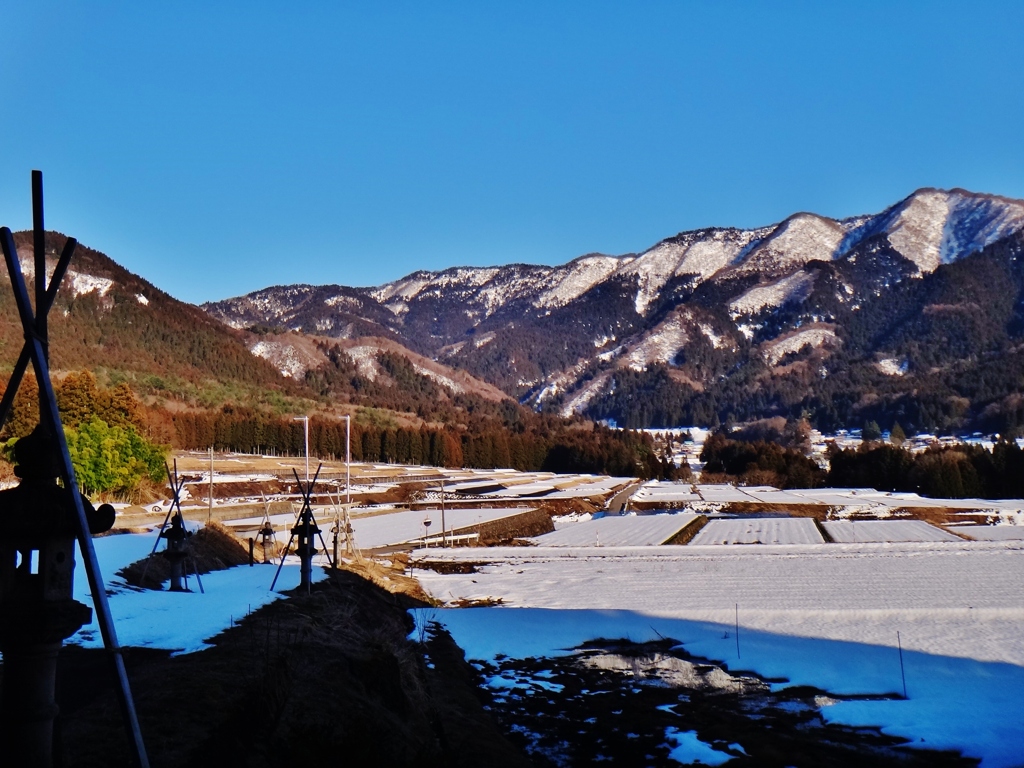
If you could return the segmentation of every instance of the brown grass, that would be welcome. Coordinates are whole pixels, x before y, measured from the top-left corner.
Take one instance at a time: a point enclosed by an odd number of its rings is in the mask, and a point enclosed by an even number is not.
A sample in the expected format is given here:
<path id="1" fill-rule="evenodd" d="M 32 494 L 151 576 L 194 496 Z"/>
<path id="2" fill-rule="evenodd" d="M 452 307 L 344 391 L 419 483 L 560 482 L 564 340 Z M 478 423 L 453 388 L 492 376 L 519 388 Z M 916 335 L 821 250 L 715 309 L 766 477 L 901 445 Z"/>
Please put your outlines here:
<path id="1" fill-rule="evenodd" d="M 197 571 L 201 574 L 249 563 L 248 548 L 226 527 L 213 520 L 189 538 L 188 543 L 189 558 L 186 562 L 186 572 L 191 575 Z M 147 589 L 162 589 L 162 583 L 171 577 L 171 567 L 166 558 L 161 555 L 162 545 L 156 553 L 133 563 L 117 572 L 128 584 Z"/>

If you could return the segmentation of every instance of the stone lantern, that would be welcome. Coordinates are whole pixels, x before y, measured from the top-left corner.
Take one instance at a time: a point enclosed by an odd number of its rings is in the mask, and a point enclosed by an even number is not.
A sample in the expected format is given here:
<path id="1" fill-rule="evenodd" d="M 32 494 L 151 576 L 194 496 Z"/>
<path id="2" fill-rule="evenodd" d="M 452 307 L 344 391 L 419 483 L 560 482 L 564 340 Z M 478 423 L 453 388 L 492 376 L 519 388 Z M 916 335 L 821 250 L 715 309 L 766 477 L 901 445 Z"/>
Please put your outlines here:
<path id="1" fill-rule="evenodd" d="M 188 554 L 186 550 L 186 543 L 191 534 L 185 529 L 183 518 L 180 514 L 174 514 L 170 526 L 159 535 L 167 540 L 166 549 L 161 553 L 170 565 L 171 570 L 169 591 L 186 591 L 183 585 L 184 562 Z"/>
<path id="2" fill-rule="evenodd" d="M 271 563 L 272 559 L 276 554 L 276 538 L 274 529 L 268 518 L 258 532 L 261 538 L 261 544 L 263 552 L 263 563 Z"/>
<path id="3" fill-rule="evenodd" d="M 297 524 L 292 530 L 292 535 L 297 538 L 296 552 L 300 559 L 300 581 L 299 588 L 309 591 L 312 583 L 312 560 L 317 553 L 314 537 L 321 533 L 313 515 L 307 505 Z"/>
<path id="4" fill-rule="evenodd" d="M 91 608 L 73 599 L 76 529 L 74 503 L 69 491 L 56 483 L 60 472 L 55 440 L 40 426 L 32 433 L 14 444 L 15 474 L 21 479 L 18 487 L 0 492 L 0 647 L 4 661 L 3 689 L 0 698 L 0 726 L 7 755 L 20 755 L 22 765 L 52 766 L 53 722 L 57 712 L 54 694 L 57 656 L 63 641 L 91 620 Z M 105 503 L 96 510 L 85 497 L 81 497 L 91 535 L 111 529 L 114 522 L 114 508 Z"/>

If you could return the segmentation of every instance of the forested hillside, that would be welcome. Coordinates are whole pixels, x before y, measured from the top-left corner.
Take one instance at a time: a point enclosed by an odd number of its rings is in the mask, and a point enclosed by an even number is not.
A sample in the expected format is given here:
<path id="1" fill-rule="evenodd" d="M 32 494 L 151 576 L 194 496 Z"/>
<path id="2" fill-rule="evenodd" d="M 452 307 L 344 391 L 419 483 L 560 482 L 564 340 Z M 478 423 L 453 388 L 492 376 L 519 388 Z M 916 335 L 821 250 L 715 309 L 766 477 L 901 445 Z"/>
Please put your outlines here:
<path id="1" fill-rule="evenodd" d="M 103 254 L 80 244 L 51 311 L 49 329 L 52 367 L 56 370 L 92 369 L 102 381 L 114 382 L 127 378 L 138 392 L 203 401 L 204 390 L 218 390 L 232 385 L 241 390 L 269 390 L 298 395 L 270 364 L 250 354 L 237 333 L 193 306 L 180 302 L 129 272 Z M 22 346 L 23 335 L 5 268 L 0 268 L 0 371 L 12 369 Z M 27 280 L 33 273 L 31 232 L 18 232 L 14 236 Z M 51 270 L 67 238 L 48 231 L 46 238 L 47 257 Z"/>
<path id="2" fill-rule="evenodd" d="M 310 414 L 311 449 L 316 455 L 340 457 L 344 454 L 344 415 L 352 416 L 352 450 L 355 460 L 483 467 L 507 467 L 665 476 L 674 472 L 654 451 L 648 438 L 596 428 L 588 421 L 538 415 L 484 384 L 379 340 L 354 348 L 327 339 L 316 342 L 324 363 L 296 377 L 283 376 L 272 364 L 249 350 L 262 331 L 244 332 L 228 328 L 195 307 L 179 302 L 94 250 L 80 245 L 50 316 L 50 348 L 59 401 L 82 484 L 88 492 L 127 493 L 145 477 L 156 483 L 163 475 L 161 447 L 301 453 L 304 448 L 301 425 L 293 417 Z M 10 288 L 0 288 L 0 369 L 11 370 L 21 348 L 22 334 Z M 0 437 L 8 443 L 30 431 L 37 418 L 34 380 L 28 375 Z M 17 233 L 16 241 L 25 271 L 32 276 L 31 233 Z M 52 265 L 66 240 L 63 235 L 47 233 L 47 255 Z"/>

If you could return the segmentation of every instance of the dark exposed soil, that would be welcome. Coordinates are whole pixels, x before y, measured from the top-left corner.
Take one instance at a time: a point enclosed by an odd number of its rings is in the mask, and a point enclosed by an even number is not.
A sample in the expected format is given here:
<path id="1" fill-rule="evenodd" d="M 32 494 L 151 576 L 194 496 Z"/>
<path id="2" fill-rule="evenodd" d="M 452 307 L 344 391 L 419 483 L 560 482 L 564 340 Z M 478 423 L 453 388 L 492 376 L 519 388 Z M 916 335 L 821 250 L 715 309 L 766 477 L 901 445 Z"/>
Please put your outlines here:
<path id="1" fill-rule="evenodd" d="M 330 765 L 528 767 L 529 761 L 503 737 L 492 717 L 482 709 L 470 669 L 452 640 L 441 636 L 429 642 L 430 666 L 424 661 L 422 649 L 406 637 L 413 627 L 406 608 L 423 603 L 384 591 L 356 575 L 342 570 L 314 587 L 313 593 L 272 603 L 223 633 L 210 650 L 178 657 L 162 652 L 128 649 L 126 660 L 143 732 L 153 768 L 248 766 L 319 766 Z M 105 652 L 69 647 L 60 652 L 61 765 L 68 767 L 131 765 Z"/>
<path id="2" fill-rule="evenodd" d="M 503 545 L 519 539 L 537 536 L 553 531 L 554 527 L 551 517 L 547 510 L 543 508 L 525 510 L 519 514 L 468 527 L 464 530 L 478 532 L 480 537 L 480 544 L 487 546 Z"/>
<path id="3" fill-rule="evenodd" d="M 643 644 L 620 641 L 590 643 L 570 656 L 534 659 L 502 659 L 495 664 L 477 665 L 483 685 L 490 681 L 490 708 L 513 739 L 531 756 L 536 766 L 588 766 L 600 762 L 624 766 L 679 766 L 669 755 L 668 729 L 696 732 L 699 739 L 732 758 L 729 766 L 808 766 L 860 767 L 865 766 L 976 766 L 978 761 L 955 754 L 908 747 L 905 741 L 869 728 L 854 728 L 825 723 L 821 714 L 822 707 L 842 698 L 815 689 L 791 687 L 776 691 L 764 680 L 749 674 L 735 674 L 714 663 L 687 655 L 674 640 Z"/>
<path id="4" fill-rule="evenodd" d="M 284 484 L 273 478 L 272 480 L 226 482 L 216 482 L 212 484 L 214 499 L 245 497 L 253 497 L 258 498 L 263 495 L 269 498 L 282 494 L 284 490 Z M 187 484 L 186 488 L 193 499 L 207 499 L 210 494 L 211 484 L 199 482 L 194 484 Z"/>

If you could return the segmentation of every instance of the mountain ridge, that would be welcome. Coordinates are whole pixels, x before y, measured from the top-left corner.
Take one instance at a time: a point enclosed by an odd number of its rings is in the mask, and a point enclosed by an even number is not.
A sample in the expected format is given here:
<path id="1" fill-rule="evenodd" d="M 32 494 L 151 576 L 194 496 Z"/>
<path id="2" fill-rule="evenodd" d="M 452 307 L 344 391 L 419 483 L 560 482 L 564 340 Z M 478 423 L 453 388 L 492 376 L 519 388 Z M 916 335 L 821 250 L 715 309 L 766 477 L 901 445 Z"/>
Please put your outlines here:
<path id="1" fill-rule="evenodd" d="M 827 373 L 827 359 L 909 382 L 927 374 L 922 364 L 909 363 L 906 350 L 885 348 L 885 335 L 860 341 L 860 326 L 885 325 L 884 295 L 915 303 L 921 285 L 943 282 L 936 274 L 1024 231 L 1024 201 L 992 194 L 923 187 L 879 212 L 836 219 L 799 211 L 774 224 L 758 228 L 710 227 L 677 233 L 636 254 L 587 254 L 555 266 L 525 264 L 421 270 L 375 287 L 278 286 L 203 306 L 211 315 L 240 329 L 259 322 L 340 339 L 371 335 L 392 339 L 429 358 L 465 370 L 533 407 L 645 426 L 654 425 L 641 408 L 614 405 L 616 389 L 633 374 L 647 381 L 664 367 L 663 391 L 675 387 L 672 397 L 691 404 L 682 409 L 696 423 L 721 421 L 741 415 L 798 415 L 803 408 L 816 417 L 834 406 L 820 402 L 822 387 L 807 377 L 814 358 Z M 750 407 L 737 401 L 696 407 L 714 389 L 738 385 L 746 377 Z M 953 428 L 957 419 L 916 418 L 921 427 Z M 845 420 L 874 412 L 864 404 L 844 408 Z M 784 380 L 802 395 L 781 397 L 775 380 Z M 962 423 L 977 419 L 988 404 L 973 403 Z M 889 383 L 869 386 L 899 400 Z M 868 305 L 873 319 L 866 323 L 859 315 Z"/>

